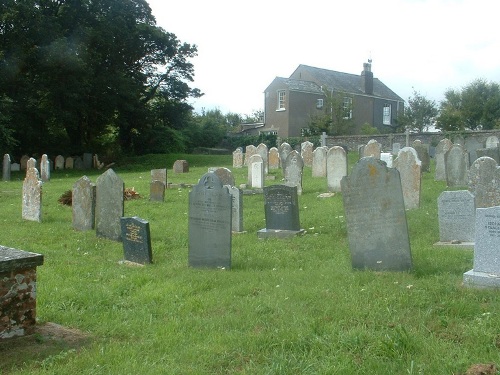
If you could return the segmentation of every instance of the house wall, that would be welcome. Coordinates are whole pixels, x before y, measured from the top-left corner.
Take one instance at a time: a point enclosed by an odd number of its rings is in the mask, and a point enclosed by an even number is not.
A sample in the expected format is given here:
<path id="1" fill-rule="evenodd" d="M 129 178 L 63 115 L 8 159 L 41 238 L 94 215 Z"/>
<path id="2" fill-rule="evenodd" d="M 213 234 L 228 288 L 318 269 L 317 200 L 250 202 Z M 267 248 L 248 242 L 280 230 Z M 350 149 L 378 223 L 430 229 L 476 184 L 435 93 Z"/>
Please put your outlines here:
<path id="1" fill-rule="evenodd" d="M 272 83 L 265 92 L 265 104 L 264 108 L 265 118 L 265 126 L 262 130 L 266 130 L 271 128 L 275 129 L 280 137 L 288 137 L 288 121 L 290 105 L 289 104 L 290 97 L 289 92 L 286 86 L 281 84 Z M 277 92 L 282 89 L 286 90 L 286 96 L 285 111 L 277 111 L 278 103 Z"/>
<path id="2" fill-rule="evenodd" d="M 323 95 L 314 94 L 297 91 L 291 91 L 289 94 L 289 106 L 290 104 L 289 113 L 289 122 L 288 137 L 297 137 L 302 135 L 302 128 L 308 128 L 313 116 L 323 114 L 322 110 L 316 108 L 317 99 L 323 98 Z"/>

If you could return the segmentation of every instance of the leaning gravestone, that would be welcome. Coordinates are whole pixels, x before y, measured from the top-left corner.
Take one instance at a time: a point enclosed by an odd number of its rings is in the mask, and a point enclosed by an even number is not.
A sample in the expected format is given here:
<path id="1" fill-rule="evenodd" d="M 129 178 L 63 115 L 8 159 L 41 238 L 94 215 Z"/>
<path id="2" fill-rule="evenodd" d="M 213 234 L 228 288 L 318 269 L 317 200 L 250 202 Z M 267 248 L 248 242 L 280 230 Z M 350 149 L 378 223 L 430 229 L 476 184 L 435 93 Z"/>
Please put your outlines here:
<path id="1" fill-rule="evenodd" d="M 314 145 L 311 141 L 306 141 L 301 143 L 301 156 L 304 162 L 304 166 L 311 167 L 312 167 L 313 157 L 313 153 Z"/>
<path id="2" fill-rule="evenodd" d="M 424 145 L 420 140 L 415 140 L 412 144 L 412 146 L 415 150 L 417 154 L 418 158 L 421 162 L 421 171 L 424 172 L 430 172 L 430 157 L 429 152 L 428 145 Z"/>
<path id="3" fill-rule="evenodd" d="M 177 160 L 174 162 L 173 169 L 174 173 L 185 173 L 189 172 L 189 165 L 187 161 L 188 160 Z"/>
<path id="4" fill-rule="evenodd" d="M 265 216 L 266 224 L 266 228 L 258 231 L 258 238 L 286 238 L 302 234 L 304 233 L 304 229 L 300 229 L 299 210 L 297 188 L 296 186 L 276 185 L 272 185 L 264 188 Z"/>
<path id="5" fill-rule="evenodd" d="M 328 148 L 324 147 L 317 147 L 313 152 L 312 173 L 312 177 L 326 177 L 327 173 L 327 156 Z"/>
<path id="6" fill-rule="evenodd" d="M 269 150 L 269 169 L 279 169 L 280 165 L 280 161 L 279 152 L 277 148 L 275 147 L 271 147 Z"/>
<path id="7" fill-rule="evenodd" d="M 232 202 L 232 232 L 237 233 L 244 233 L 243 224 L 243 192 L 238 188 L 234 186 L 226 186 L 231 196 Z"/>
<path id="8" fill-rule="evenodd" d="M 241 148 L 237 148 L 234 152 L 233 150 L 233 168 L 242 168 L 243 166 L 243 152 Z"/>
<path id="9" fill-rule="evenodd" d="M 73 186 L 72 195 L 72 221 L 74 230 L 83 231 L 94 229 L 95 221 L 96 186 L 87 176 L 84 176 L 76 181 Z"/>
<path id="10" fill-rule="evenodd" d="M 445 158 L 446 152 L 450 149 L 453 144 L 450 140 L 445 138 L 441 140 L 438 144 L 436 148 L 435 155 L 435 181 L 446 181 Z"/>
<path id="11" fill-rule="evenodd" d="M 124 213 L 124 181 L 111 169 L 108 170 L 98 177 L 96 181 L 96 205 L 95 212 L 96 222 L 95 224 L 97 236 L 117 241 L 121 241 L 121 229 L 120 220 Z"/>
<path id="12" fill-rule="evenodd" d="M 338 146 L 334 146 L 328 150 L 327 157 L 327 185 L 330 192 L 341 192 L 341 181 L 343 177 L 347 175 L 348 166 L 348 162 L 346 153 L 343 147 Z"/>
<path id="13" fill-rule="evenodd" d="M 11 161 L 10 156 L 9 154 L 5 154 L 3 160 L 2 179 L 4 181 L 10 181 L 11 179 Z"/>
<path id="14" fill-rule="evenodd" d="M 475 207 L 474 196 L 468 190 L 462 190 L 458 191 L 443 191 L 438 198 L 438 217 L 439 225 L 440 243 L 445 243 L 459 245 L 470 245 L 474 242 L 475 230 Z"/>
<path id="15" fill-rule="evenodd" d="M 164 202 L 165 196 L 166 185 L 161 181 L 157 180 L 153 180 L 155 181 L 150 182 L 150 201 L 159 202 Z"/>
<path id="16" fill-rule="evenodd" d="M 50 181 L 50 165 L 49 160 L 47 154 L 43 154 L 41 158 L 40 165 L 41 175 L 41 179 L 43 182 L 47 182 Z"/>
<path id="17" fill-rule="evenodd" d="M 478 208 L 476 211 L 476 219 L 473 269 L 464 274 L 464 285 L 472 287 L 487 287 L 500 288 L 500 206 L 485 208 Z"/>
<path id="18" fill-rule="evenodd" d="M 42 181 L 40 180 L 38 170 L 34 167 L 29 167 L 27 170 L 26 176 L 23 182 L 22 195 L 22 218 L 26 220 L 41 222 L 42 220 Z M 27 163 L 34 165 L 36 160 L 30 159 Z"/>
<path id="19" fill-rule="evenodd" d="M 288 154 L 288 156 L 284 164 L 284 179 L 285 185 L 290 186 L 297 186 L 297 194 L 302 195 L 302 182 L 304 163 L 301 156 L 298 152 L 294 150 Z"/>
<path id="20" fill-rule="evenodd" d="M 488 157 L 480 157 L 474 161 L 468 172 L 468 189 L 475 197 L 476 208 L 482 208 L 496 206 L 500 206 L 500 168 L 497 164 L 496 161 Z"/>
<path id="21" fill-rule="evenodd" d="M 380 159 L 381 155 L 381 144 L 377 141 L 373 139 L 371 139 L 363 149 L 363 157 L 375 157 L 376 159 Z"/>
<path id="22" fill-rule="evenodd" d="M 142 264 L 147 264 L 152 263 L 152 253 L 150 231 L 149 222 L 138 217 L 134 216 L 135 217 L 123 217 L 120 219 L 121 229 L 121 236 L 123 244 L 124 254 L 124 259 L 127 261 Z"/>
<path id="23" fill-rule="evenodd" d="M 188 262 L 190 267 L 231 268 L 231 241 L 232 219 L 232 198 L 226 187 L 223 187 L 218 177 L 213 173 L 208 173 L 203 175 L 198 184 L 193 186 L 193 190 L 189 193 L 189 241 Z"/>
<path id="24" fill-rule="evenodd" d="M 449 187 L 462 187 L 467 186 L 468 155 L 463 146 L 457 144 L 453 144 L 450 148 L 445 155 L 445 170 L 447 185 Z"/>
<path id="25" fill-rule="evenodd" d="M 396 169 L 389 168 L 381 161 L 373 157 L 365 157 L 358 161 L 350 175 L 343 178 L 341 182 L 347 228 L 347 232 L 352 264 L 354 269 L 365 269 L 395 271 L 402 271 L 411 270 L 412 262 L 404 202 L 399 173 Z"/>
<path id="26" fill-rule="evenodd" d="M 411 147 L 405 147 L 400 150 L 398 155 L 393 164 L 400 174 L 401 183 L 405 207 L 407 209 L 414 209 L 419 208 L 420 204 L 421 184 L 421 162 L 419 159 L 415 149 Z"/>

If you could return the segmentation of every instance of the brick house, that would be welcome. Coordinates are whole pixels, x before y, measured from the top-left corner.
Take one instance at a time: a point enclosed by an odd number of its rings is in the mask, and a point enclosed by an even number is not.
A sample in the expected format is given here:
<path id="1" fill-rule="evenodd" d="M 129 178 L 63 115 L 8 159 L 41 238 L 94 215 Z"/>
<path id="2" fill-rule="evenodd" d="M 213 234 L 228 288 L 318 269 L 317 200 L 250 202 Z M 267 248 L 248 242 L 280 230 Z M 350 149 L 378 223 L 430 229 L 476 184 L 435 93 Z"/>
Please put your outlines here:
<path id="1" fill-rule="evenodd" d="M 367 123 L 385 133 L 392 131 L 399 112 L 404 109 L 404 100 L 390 89 L 378 79 L 373 77 L 371 69 L 371 60 L 363 65 L 363 71 L 358 75 L 340 72 L 303 65 L 299 65 L 289 78 L 276 77 L 265 90 L 264 121 L 265 126 L 259 131 L 274 133 L 281 137 L 293 137 L 302 136 L 304 129 L 308 128 L 312 117 L 325 112 L 324 106 L 326 98 L 325 90 L 333 95 L 339 95 L 343 96 L 345 114 L 344 119 L 350 119 L 351 134 L 359 133 L 361 126 Z"/>

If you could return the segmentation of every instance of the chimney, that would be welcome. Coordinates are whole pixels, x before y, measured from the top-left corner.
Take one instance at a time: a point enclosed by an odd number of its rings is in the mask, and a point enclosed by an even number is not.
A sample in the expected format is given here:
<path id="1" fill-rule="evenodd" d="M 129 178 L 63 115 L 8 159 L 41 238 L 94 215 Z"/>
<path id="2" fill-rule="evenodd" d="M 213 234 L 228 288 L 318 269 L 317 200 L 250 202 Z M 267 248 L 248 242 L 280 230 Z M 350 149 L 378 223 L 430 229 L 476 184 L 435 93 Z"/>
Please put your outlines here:
<path id="1" fill-rule="evenodd" d="M 363 70 L 361 74 L 362 86 L 364 89 L 365 94 L 369 95 L 373 95 L 373 74 L 371 71 L 371 59 L 367 61 L 369 62 L 363 64 Z"/>

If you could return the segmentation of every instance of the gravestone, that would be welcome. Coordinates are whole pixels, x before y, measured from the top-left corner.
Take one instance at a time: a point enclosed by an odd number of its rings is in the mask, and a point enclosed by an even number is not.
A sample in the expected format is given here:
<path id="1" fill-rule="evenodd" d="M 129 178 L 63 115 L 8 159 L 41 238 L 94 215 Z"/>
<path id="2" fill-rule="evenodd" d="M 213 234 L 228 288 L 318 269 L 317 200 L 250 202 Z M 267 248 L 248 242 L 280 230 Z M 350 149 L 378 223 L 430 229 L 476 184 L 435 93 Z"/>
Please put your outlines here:
<path id="1" fill-rule="evenodd" d="M 72 157 L 68 157 L 67 159 L 66 157 L 65 164 L 65 169 L 73 169 L 74 167 L 74 159 Z"/>
<path id="2" fill-rule="evenodd" d="M 50 165 L 49 160 L 47 154 L 43 154 L 40 162 L 41 178 L 42 182 L 46 182 L 50 181 Z"/>
<path id="3" fill-rule="evenodd" d="M 363 149 L 363 157 L 375 157 L 376 159 L 380 159 L 381 155 L 381 144 L 377 141 L 373 139 L 371 139 L 366 145 Z"/>
<path id="4" fill-rule="evenodd" d="M 285 143 L 280 144 L 279 148 L 278 148 L 280 159 L 282 169 L 284 170 L 285 164 L 285 162 L 290 152 L 293 150 L 289 143 L 283 142 Z"/>
<path id="5" fill-rule="evenodd" d="M 363 269 L 395 271 L 406 271 L 411 269 L 412 263 L 407 223 L 399 172 L 393 168 L 389 168 L 381 161 L 373 157 L 365 157 L 358 161 L 350 175 L 343 178 L 341 184 L 347 228 L 347 233 L 353 269 Z"/>
<path id="6" fill-rule="evenodd" d="M 328 150 L 327 157 L 327 185 L 330 192 L 341 192 L 341 181 L 343 177 L 347 175 L 348 165 L 347 155 L 345 151 L 342 147 L 338 146 L 334 146 Z"/>
<path id="7" fill-rule="evenodd" d="M 16 171 L 16 172 L 20 171 L 20 165 L 21 164 L 17 163 L 13 162 L 15 163 L 11 163 L 11 170 L 12 172 Z"/>
<path id="8" fill-rule="evenodd" d="M 493 148 L 485 148 L 477 149 L 476 152 L 477 158 L 485 156 L 489 157 L 493 159 L 498 163 L 496 164 L 500 163 L 500 149 L 497 147 Z"/>
<path id="9" fill-rule="evenodd" d="M 165 196 L 166 185 L 161 181 L 159 180 L 155 180 L 151 182 L 150 183 L 150 196 L 149 200 L 151 201 L 158 202 L 164 202 Z"/>
<path id="10" fill-rule="evenodd" d="M 173 168 L 173 172 L 176 173 L 188 173 L 189 171 L 189 162 L 188 164 L 187 160 L 176 160 L 174 163 Z"/>
<path id="11" fill-rule="evenodd" d="M 412 146 L 415 150 L 417 154 L 418 158 L 421 162 L 421 171 L 424 172 L 430 172 L 430 156 L 429 152 L 428 145 L 424 145 L 420 140 L 415 140 L 412 144 Z"/>
<path id="12" fill-rule="evenodd" d="M 251 185 L 253 188 L 262 189 L 264 185 L 264 169 L 263 162 L 259 161 L 256 161 L 251 163 L 252 175 L 252 181 Z"/>
<path id="13" fill-rule="evenodd" d="M 288 186 L 297 186 L 297 194 L 300 195 L 302 194 L 302 182 L 304 163 L 300 154 L 295 150 L 289 153 L 287 158 L 284 164 L 284 184 Z"/>
<path id="14" fill-rule="evenodd" d="M 404 202 L 405 209 L 414 209 L 419 208 L 420 204 L 421 184 L 421 163 L 415 149 L 411 147 L 403 147 L 394 162 L 394 167 L 399 171 Z"/>
<path id="15" fill-rule="evenodd" d="M 111 169 L 109 169 L 99 176 L 96 181 L 96 197 L 95 218 L 96 236 L 103 237 L 112 240 L 121 241 L 121 229 L 120 220 L 124 213 L 124 181 Z"/>
<path id="16" fill-rule="evenodd" d="M 440 194 L 437 201 L 438 207 L 438 215 L 440 242 L 459 245 L 470 245 L 474 242 L 475 232 L 475 204 L 473 194 L 466 190 L 461 190 L 457 191 L 445 191 Z"/>
<path id="17" fill-rule="evenodd" d="M 5 154 L 3 158 L 2 178 L 3 181 L 10 181 L 11 179 L 11 161 L 10 156 L 9 154 Z"/>
<path id="18" fill-rule="evenodd" d="M 149 222 L 138 217 L 134 216 L 135 217 L 123 217 L 120 219 L 121 229 L 121 235 L 124 252 L 124 259 L 127 261 L 142 264 L 148 264 L 152 263 L 152 252 Z"/>
<path id="19" fill-rule="evenodd" d="M 243 152 L 241 148 L 237 148 L 234 152 L 233 150 L 233 168 L 242 168 L 243 166 Z"/>
<path id="20" fill-rule="evenodd" d="M 64 169 L 64 163 L 65 161 L 63 156 L 61 155 L 57 155 L 55 159 L 54 165 L 56 170 L 59 170 Z"/>
<path id="21" fill-rule="evenodd" d="M 497 148 L 499 145 L 499 140 L 497 136 L 490 136 L 486 138 L 485 147 L 488 148 Z"/>
<path id="22" fill-rule="evenodd" d="M 500 168 L 497 164 L 496 161 L 488 157 L 480 157 L 474 161 L 469 170 L 468 175 L 468 181 L 467 185 L 468 189 L 475 197 L 476 208 L 482 208 L 496 206 L 500 206 Z"/>
<path id="23" fill-rule="evenodd" d="M 212 172 L 214 173 L 218 176 L 222 184 L 225 185 L 234 186 L 235 184 L 235 179 L 230 169 L 223 167 L 219 167 L 221 168 L 217 168 Z"/>
<path id="24" fill-rule="evenodd" d="M 297 186 L 275 185 L 264 187 L 265 218 L 266 222 L 266 228 L 258 231 L 258 238 L 287 238 L 305 233 L 304 229 L 300 229 L 299 211 Z"/>
<path id="25" fill-rule="evenodd" d="M 30 160 L 29 158 L 27 162 L 26 166 L 27 164 L 27 170 L 26 168 L 27 172 L 28 172 L 30 168 L 36 168 L 36 160 L 34 158 L 30 158 Z"/>
<path id="26" fill-rule="evenodd" d="M 23 182 L 22 195 L 22 218 L 26 220 L 41 222 L 42 220 L 42 181 L 40 180 L 38 170 L 34 167 L 27 168 L 26 176 Z M 30 159 L 27 165 L 34 165 L 36 160 Z"/>
<path id="27" fill-rule="evenodd" d="M 256 152 L 258 154 L 261 156 L 264 170 L 264 176 L 268 174 L 268 148 L 264 143 L 260 143 L 257 147 Z"/>
<path id="28" fill-rule="evenodd" d="M 79 170 L 83 170 L 84 168 L 84 164 L 82 158 L 78 156 L 78 157 L 75 158 L 73 164 L 74 165 L 74 169 Z"/>
<path id="29" fill-rule="evenodd" d="M 392 148 L 392 154 L 396 156 L 398 155 L 399 151 L 401 148 L 401 144 L 399 143 L 393 143 Z"/>
<path id="30" fill-rule="evenodd" d="M 382 152 L 380 155 L 380 159 L 386 163 L 387 167 L 392 168 L 393 166 L 393 157 L 392 153 L 386 153 Z"/>
<path id="31" fill-rule="evenodd" d="M 447 151 L 451 148 L 452 144 L 450 140 L 445 138 L 440 141 L 437 146 L 435 152 L 435 181 L 446 181 L 445 159 L 445 155 Z"/>
<path id="32" fill-rule="evenodd" d="M 231 243 L 232 221 L 232 198 L 226 187 L 223 187 L 218 177 L 213 173 L 208 173 L 203 175 L 198 184 L 193 186 L 193 190 L 189 193 L 189 241 L 188 262 L 190 267 L 227 268 L 231 268 Z"/>
<path id="33" fill-rule="evenodd" d="M 150 173 L 151 175 L 151 182 L 156 181 L 158 181 L 162 182 L 166 187 L 167 183 L 167 169 L 165 168 L 161 168 L 163 169 L 152 169 Z"/>
<path id="34" fill-rule="evenodd" d="M 260 184 L 262 188 L 264 177 L 263 167 L 262 167 L 258 170 L 254 170 L 260 175 L 255 177 L 256 180 L 254 182 L 254 177 L 253 175 L 254 171 L 253 164 L 258 163 L 262 166 L 263 163 L 262 158 L 259 154 L 253 154 L 248 160 L 247 182 L 248 185 L 252 187 L 256 187 L 258 186 L 253 186 L 254 183 L 258 184 L 259 179 L 261 182 Z"/>
<path id="35" fill-rule="evenodd" d="M 280 161 L 279 152 L 277 148 L 275 147 L 271 147 L 269 150 L 269 169 L 279 169 L 280 165 Z"/>
<path id="36" fill-rule="evenodd" d="M 20 160 L 21 168 L 22 171 L 27 170 L 27 163 L 30 158 L 28 155 L 23 155 Z"/>
<path id="37" fill-rule="evenodd" d="M 327 173 L 327 155 L 328 149 L 325 147 L 317 147 L 313 152 L 312 173 L 312 177 L 326 177 Z"/>
<path id="38" fill-rule="evenodd" d="M 84 153 L 83 156 L 83 169 L 92 169 L 93 157 L 92 153 Z"/>
<path id="39" fill-rule="evenodd" d="M 304 166 L 311 167 L 312 167 L 313 157 L 313 153 L 314 145 L 311 141 L 306 141 L 301 143 L 301 156 L 303 160 L 304 164 Z"/>
<path id="40" fill-rule="evenodd" d="M 253 145 L 247 145 L 245 149 L 244 165 L 248 165 L 250 158 L 257 153 L 257 148 Z"/>
<path id="41" fill-rule="evenodd" d="M 474 137 L 468 137 L 465 141 L 465 147 L 467 151 L 469 154 L 469 165 L 470 165 L 478 158 L 477 151 L 479 149 L 483 148 L 481 143 Z"/>
<path id="42" fill-rule="evenodd" d="M 84 176 L 76 181 L 73 186 L 72 195 L 72 221 L 74 230 L 83 231 L 94 229 L 95 225 L 95 215 L 96 193 L 96 187 L 87 176 Z"/>
<path id="43" fill-rule="evenodd" d="M 243 224 L 243 194 L 242 190 L 234 186 L 227 186 L 229 192 L 231 196 L 232 202 L 232 233 L 244 233 Z"/>
<path id="44" fill-rule="evenodd" d="M 500 288 L 500 206 L 486 208 L 478 208 L 476 212 L 473 269 L 464 274 L 464 285 L 471 287 L 481 287 Z"/>
<path id="45" fill-rule="evenodd" d="M 453 144 L 450 148 L 445 155 L 445 168 L 447 187 L 463 187 L 467 186 L 468 155 L 463 146 L 457 144 Z"/>

